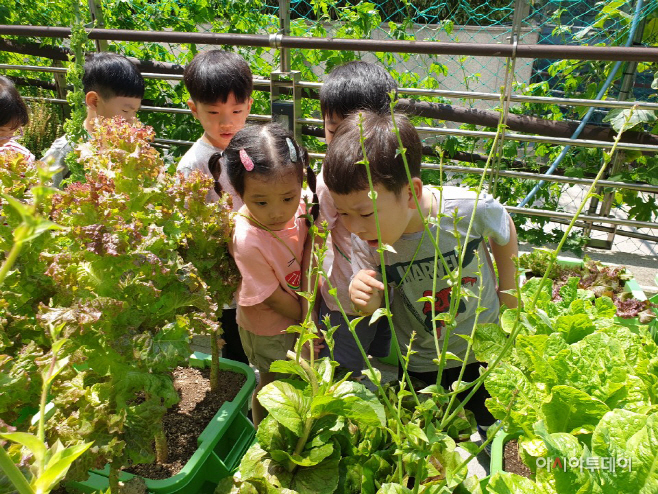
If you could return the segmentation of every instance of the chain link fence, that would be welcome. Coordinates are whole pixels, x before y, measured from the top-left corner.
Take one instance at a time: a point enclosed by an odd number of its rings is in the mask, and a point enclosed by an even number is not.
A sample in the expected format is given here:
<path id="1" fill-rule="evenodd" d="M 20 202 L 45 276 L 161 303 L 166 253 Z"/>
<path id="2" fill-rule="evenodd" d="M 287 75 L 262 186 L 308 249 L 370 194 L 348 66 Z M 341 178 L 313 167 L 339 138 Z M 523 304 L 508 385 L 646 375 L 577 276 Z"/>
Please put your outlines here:
<path id="1" fill-rule="evenodd" d="M 512 1 L 506 0 L 470 1 L 397 0 L 382 2 L 313 1 L 237 0 L 90 0 L 83 10 L 86 25 L 127 30 L 265 34 L 283 33 L 302 37 L 425 41 L 517 45 L 658 45 L 658 2 L 574 0 Z M 308 49 L 275 50 L 267 47 L 224 47 L 237 51 L 248 61 L 256 77 L 269 80 L 271 73 L 283 68 L 299 71 L 302 81 L 318 82 L 335 66 L 357 58 L 379 63 L 388 69 L 401 87 L 436 91 L 412 95 L 415 100 L 447 105 L 464 113 L 498 115 L 501 111 L 557 124 L 582 121 L 588 107 L 570 105 L 564 98 L 594 99 L 602 91 L 605 99 L 655 102 L 654 75 L 656 63 L 624 63 L 606 87 L 606 79 L 613 71 L 615 62 L 572 60 L 516 59 L 510 72 L 508 57 L 429 55 Z M 179 108 L 178 113 L 142 112 L 142 119 L 171 142 L 190 142 L 202 133 L 199 125 L 185 112 L 187 96 L 180 77 L 181 70 L 204 45 L 195 44 L 98 41 L 91 49 L 116 51 L 130 57 L 157 62 L 142 71 L 172 74 L 169 78 L 148 79 L 145 107 Z M 413 117 L 420 128 L 446 129 L 446 133 L 422 132 L 428 151 L 427 162 L 437 164 L 436 147 L 440 147 L 451 164 L 466 167 L 481 167 L 492 144 L 491 138 L 449 133 L 450 129 L 469 131 L 492 130 L 491 124 L 425 115 Z M 11 65 L 66 65 L 67 43 L 51 38 L 6 38 L 0 39 L 0 62 Z M 545 173 L 564 147 L 559 145 L 505 138 L 500 169 L 523 172 Z M 67 26 L 72 24 L 70 1 L 60 3 L 38 0 L 29 9 L 15 0 L 6 7 L 0 7 L 0 24 Z M 605 197 L 590 209 L 590 213 L 648 221 L 656 220 L 655 193 L 601 190 Z M 598 230 L 585 223 L 585 232 L 603 247 L 656 254 L 656 230 L 598 225 Z M 560 212 L 574 212 L 582 197 L 583 187 L 549 182 L 528 205 Z M 561 161 L 554 174 L 588 178 L 602 164 L 603 150 L 592 147 L 574 147 Z M 608 178 L 658 185 L 649 172 L 658 168 L 655 154 L 629 152 L 622 166 L 608 174 Z M 6 70 L 22 87 L 22 93 L 62 98 L 66 91 L 63 81 L 49 73 Z M 544 216 L 517 220 L 524 237 L 539 244 L 556 239 L 564 225 Z M 535 186 L 536 180 L 514 177 L 499 177 L 495 184 L 495 194 L 510 207 L 519 204 Z M 271 113 L 269 84 L 257 85 L 252 113 L 266 120 Z M 316 96 L 302 100 L 302 116 L 311 123 L 321 117 Z M 498 96 L 507 90 L 518 95 L 529 95 L 548 99 L 511 103 L 507 108 Z M 611 109 L 598 107 L 589 118 L 589 125 L 605 125 Z M 462 170 L 453 173 L 451 179 L 462 184 L 475 183 L 479 177 Z M 321 139 L 305 135 L 305 144 L 318 153 L 325 149 Z M 581 229 L 572 237 L 574 249 L 583 246 Z M 423 178 L 429 182 L 438 180 L 436 172 L 427 169 Z M 169 152 L 179 157 L 187 148 L 173 145 Z M 640 131 L 653 132 L 654 122 L 648 120 Z"/>

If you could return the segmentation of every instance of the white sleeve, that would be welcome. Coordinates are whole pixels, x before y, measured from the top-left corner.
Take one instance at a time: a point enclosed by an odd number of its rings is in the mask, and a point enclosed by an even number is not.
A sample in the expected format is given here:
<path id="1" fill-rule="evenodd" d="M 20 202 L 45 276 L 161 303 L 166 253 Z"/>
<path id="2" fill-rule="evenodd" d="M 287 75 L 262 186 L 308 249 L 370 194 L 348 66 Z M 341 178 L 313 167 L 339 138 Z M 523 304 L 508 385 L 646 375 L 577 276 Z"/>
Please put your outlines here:
<path id="1" fill-rule="evenodd" d="M 195 157 L 194 152 L 191 147 L 183 156 L 180 160 L 177 166 L 176 171 L 178 173 L 182 173 L 185 178 L 188 178 L 191 173 L 195 168 Z"/>
<path id="2" fill-rule="evenodd" d="M 505 245 L 510 241 L 509 214 L 499 201 L 489 194 L 484 194 L 479 198 L 476 216 L 476 222 L 477 228 L 480 234 L 489 238 L 499 245 Z"/>

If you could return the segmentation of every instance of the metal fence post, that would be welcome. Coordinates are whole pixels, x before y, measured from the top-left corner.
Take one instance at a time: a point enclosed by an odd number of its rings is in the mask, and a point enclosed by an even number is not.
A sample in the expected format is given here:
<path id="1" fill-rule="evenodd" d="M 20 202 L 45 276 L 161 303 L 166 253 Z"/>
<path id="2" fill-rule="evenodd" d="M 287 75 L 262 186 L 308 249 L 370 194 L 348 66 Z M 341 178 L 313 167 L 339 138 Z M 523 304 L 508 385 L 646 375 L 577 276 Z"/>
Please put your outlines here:
<path id="1" fill-rule="evenodd" d="M 99 28 L 103 28 L 105 27 L 103 14 L 101 5 L 100 0 L 88 0 L 88 4 L 92 22 L 93 27 Z M 95 40 L 96 48 L 98 52 L 107 51 L 108 49 L 108 41 L 104 40 Z"/>
<path id="2" fill-rule="evenodd" d="M 279 8 L 280 34 L 286 36 L 290 35 L 290 0 L 279 0 Z M 290 49 L 279 47 L 280 57 L 280 72 L 289 72 L 291 69 L 291 64 Z"/>
<path id="3" fill-rule="evenodd" d="M 629 61 L 623 73 L 618 98 L 619 101 L 627 101 L 632 95 L 632 91 L 635 81 L 637 73 L 637 62 Z M 610 216 L 616 191 L 608 191 L 603 194 L 602 202 L 595 197 L 591 199 L 589 210 L 589 214 L 594 215 L 598 215 L 605 218 Z M 622 150 L 618 150 L 612 158 L 605 173 L 604 178 L 616 175 L 621 169 L 626 160 L 626 153 Z M 603 249 L 611 250 L 613 245 L 618 225 L 612 225 L 612 231 L 608 232 L 606 240 L 588 238 L 587 246 Z M 639 24 L 633 40 L 633 45 L 641 45 L 646 20 L 642 19 Z M 585 237 L 590 237 L 593 223 L 586 223 L 587 227 L 582 230 Z M 595 192 L 602 195 L 604 189 L 599 186 Z M 599 210 L 597 214 L 597 207 Z"/>
<path id="4" fill-rule="evenodd" d="M 301 137 L 301 124 L 297 123 L 301 116 L 301 105 L 302 89 L 298 84 L 301 79 L 301 72 L 297 71 L 292 71 L 288 72 L 271 72 L 271 103 L 272 119 L 287 128 L 294 134 L 295 140 L 300 141 Z M 290 99 L 290 88 L 292 85 L 292 99 Z"/>

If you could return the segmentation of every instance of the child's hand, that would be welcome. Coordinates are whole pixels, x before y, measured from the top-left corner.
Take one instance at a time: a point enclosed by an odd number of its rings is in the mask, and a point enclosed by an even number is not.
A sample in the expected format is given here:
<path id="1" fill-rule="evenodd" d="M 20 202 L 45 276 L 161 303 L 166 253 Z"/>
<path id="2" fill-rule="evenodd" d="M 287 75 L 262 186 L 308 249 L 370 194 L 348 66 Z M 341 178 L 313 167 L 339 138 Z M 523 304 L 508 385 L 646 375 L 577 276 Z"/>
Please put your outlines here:
<path id="1" fill-rule="evenodd" d="M 312 341 L 313 345 L 314 357 L 315 358 L 317 359 L 321 350 L 325 347 L 324 341 L 324 337 L 322 335 L 318 335 L 321 336 L 317 339 L 313 339 Z"/>
<path id="2" fill-rule="evenodd" d="M 349 287 L 349 292 L 350 298 L 355 308 L 362 314 L 367 315 L 372 314 L 375 310 L 381 306 L 383 294 L 384 284 L 376 278 L 377 272 L 370 270 L 360 270 L 354 277 Z"/>
<path id="3" fill-rule="evenodd" d="M 322 348 L 324 348 L 324 340 L 321 336 L 321 338 L 311 340 L 310 342 L 307 342 L 303 345 L 301 353 L 302 358 L 307 359 L 305 360 L 310 360 L 310 353 L 312 348 L 314 359 L 317 359 Z"/>

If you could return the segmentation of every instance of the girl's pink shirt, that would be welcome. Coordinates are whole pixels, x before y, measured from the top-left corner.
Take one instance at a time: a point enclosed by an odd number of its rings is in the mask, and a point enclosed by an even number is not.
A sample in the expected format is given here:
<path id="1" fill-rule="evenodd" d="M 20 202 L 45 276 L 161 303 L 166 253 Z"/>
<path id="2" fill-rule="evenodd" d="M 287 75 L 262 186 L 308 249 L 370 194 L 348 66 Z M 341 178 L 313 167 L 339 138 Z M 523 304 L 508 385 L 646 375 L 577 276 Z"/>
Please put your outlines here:
<path id="1" fill-rule="evenodd" d="M 0 148 L 0 153 L 3 153 L 7 151 L 14 151 L 20 153 L 24 155 L 28 163 L 31 163 L 35 161 L 35 156 L 25 147 L 18 143 L 13 140 L 10 140 L 4 144 Z"/>
<path id="2" fill-rule="evenodd" d="M 274 232 L 279 238 L 274 237 L 269 231 L 260 228 L 241 214 L 235 215 L 235 226 L 231 246 L 231 251 L 242 276 L 242 280 L 236 293 L 237 311 L 237 321 L 240 327 L 257 335 L 270 336 L 282 334 L 289 326 L 300 323 L 274 311 L 263 303 L 280 286 L 287 292 L 298 299 L 298 291 L 301 285 L 301 264 L 305 240 L 308 233 L 308 228 L 302 215 L 306 214 L 303 197 L 295 217 L 286 229 Z M 244 206 L 239 213 L 249 214 Z"/>

